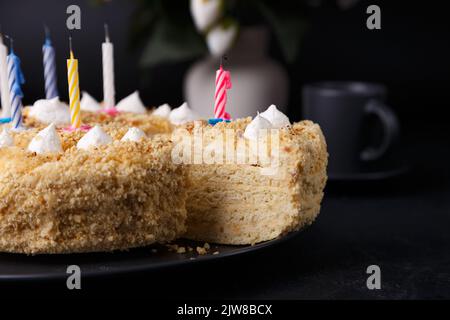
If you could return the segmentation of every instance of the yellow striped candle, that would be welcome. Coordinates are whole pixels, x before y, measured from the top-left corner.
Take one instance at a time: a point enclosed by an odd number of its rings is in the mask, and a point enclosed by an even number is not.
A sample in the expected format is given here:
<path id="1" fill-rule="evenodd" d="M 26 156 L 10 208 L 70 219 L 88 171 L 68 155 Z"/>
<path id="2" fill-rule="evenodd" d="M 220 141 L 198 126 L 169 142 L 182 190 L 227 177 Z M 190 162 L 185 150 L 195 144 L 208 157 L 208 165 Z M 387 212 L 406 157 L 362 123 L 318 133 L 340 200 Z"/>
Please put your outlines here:
<path id="1" fill-rule="evenodd" d="M 70 57 L 67 61 L 68 82 L 70 105 L 71 127 L 77 129 L 81 127 L 80 108 L 80 94 L 79 85 L 78 64 L 78 60 L 74 58 L 73 52 L 71 46 L 71 40 L 70 43 Z"/>

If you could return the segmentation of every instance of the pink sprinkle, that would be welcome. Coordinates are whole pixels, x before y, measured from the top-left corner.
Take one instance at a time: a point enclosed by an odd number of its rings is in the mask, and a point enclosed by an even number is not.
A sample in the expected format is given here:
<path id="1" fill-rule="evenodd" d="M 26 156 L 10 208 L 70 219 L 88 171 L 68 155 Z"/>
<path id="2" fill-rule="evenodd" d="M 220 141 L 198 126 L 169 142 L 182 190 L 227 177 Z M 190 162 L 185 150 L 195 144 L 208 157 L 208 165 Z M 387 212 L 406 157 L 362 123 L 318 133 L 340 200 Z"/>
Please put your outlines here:
<path id="1" fill-rule="evenodd" d="M 100 110 L 99 112 L 102 112 L 114 117 L 115 116 L 120 112 L 114 107 L 110 108 L 108 108 Z"/>
<path id="2" fill-rule="evenodd" d="M 84 132 L 89 131 L 91 128 L 91 126 L 87 125 L 83 125 L 79 128 L 76 128 L 72 126 L 71 126 L 61 129 L 65 132 L 73 132 L 79 130 L 83 131 Z"/>

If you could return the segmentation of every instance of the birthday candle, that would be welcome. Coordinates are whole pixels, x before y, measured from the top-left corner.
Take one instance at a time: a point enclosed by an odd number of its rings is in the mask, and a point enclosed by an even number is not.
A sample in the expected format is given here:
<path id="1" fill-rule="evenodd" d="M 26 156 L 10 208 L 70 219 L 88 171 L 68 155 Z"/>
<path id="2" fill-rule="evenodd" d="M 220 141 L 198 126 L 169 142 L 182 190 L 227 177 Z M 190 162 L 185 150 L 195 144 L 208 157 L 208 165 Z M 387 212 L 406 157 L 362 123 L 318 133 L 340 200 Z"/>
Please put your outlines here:
<path id="1" fill-rule="evenodd" d="M 104 106 L 107 110 L 115 107 L 115 99 L 114 76 L 114 70 L 113 49 L 113 45 L 110 41 L 108 27 L 105 23 L 105 42 L 102 43 L 102 51 L 103 73 L 103 80 L 104 102 Z"/>
<path id="2" fill-rule="evenodd" d="M 50 36 L 48 28 L 45 28 L 45 32 L 46 36 L 45 38 L 45 42 L 42 48 L 43 55 L 44 77 L 45 81 L 45 85 L 46 99 L 51 99 L 58 96 L 57 84 L 56 71 L 55 56 L 55 52 L 53 47 L 51 43 Z"/>
<path id="3" fill-rule="evenodd" d="M 68 82 L 70 105 L 71 127 L 77 129 L 81 127 L 80 108 L 80 94 L 79 85 L 78 64 L 78 60 L 74 58 L 74 55 L 72 49 L 72 43 L 71 38 L 69 38 L 70 46 L 70 57 L 67 61 Z"/>
<path id="4" fill-rule="evenodd" d="M 20 65 L 20 60 L 17 55 L 15 55 L 13 47 L 13 40 L 11 37 L 10 53 L 7 57 L 8 73 L 9 90 L 11 110 L 11 128 L 14 130 L 20 130 L 22 126 L 22 100 L 23 94 L 21 86 L 25 81 Z"/>
<path id="5" fill-rule="evenodd" d="M 10 109 L 11 109 L 9 93 L 8 77 L 7 64 L 7 48 L 4 44 L 2 35 L 0 32 L 0 87 L 1 101 L 2 109 L 1 118 L 10 118 Z"/>
<path id="6" fill-rule="evenodd" d="M 216 79 L 215 86 L 216 84 L 215 93 L 215 97 L 214 95 L 215 101 L 214 110 L 215 118 L 217 119 L 230 120 L 230 115 L 226 111 L 227 94 L 226 90 L 230 89 L 232 85 L 229 71 L 224 70 L 221 63 L 219 70 L 218 69 L 216 73 Z"/>

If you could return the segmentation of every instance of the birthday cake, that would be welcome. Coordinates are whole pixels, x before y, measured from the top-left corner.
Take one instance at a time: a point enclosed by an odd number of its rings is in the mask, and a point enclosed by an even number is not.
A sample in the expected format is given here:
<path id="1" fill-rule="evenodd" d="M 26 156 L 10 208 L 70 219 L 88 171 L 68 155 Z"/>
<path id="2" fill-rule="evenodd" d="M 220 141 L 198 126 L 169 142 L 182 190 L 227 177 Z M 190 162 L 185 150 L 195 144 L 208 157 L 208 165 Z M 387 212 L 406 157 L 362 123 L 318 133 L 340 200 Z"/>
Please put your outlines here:
<path id="1" fill-rule="evenodd" d="M 213 126 L 204 121 L 193 121 L 174 126 L 174 132 L 149 136 L 142 130 L 112 123 L 96 126 L 87 133 L 80 131 L 66 132 L 51 125 L 43 130 L 31 129 L 15 133 L 4 131 L 0 136 L 0 251 L 35 253 L 52 253 L 115 250 L 174 240 L 181 237 L 224 244 L 251 244 L 272 239 L 312 223 L 319 212 L 326 179 L 327 154 L 325 141 L 319 126 L 307 120 L 291 125 L 286 117 L 272 105 L 267 111 L 254 117 L 219 123 Z M 268 135 L 260 136 L 265 129 Z M 198 137 L 202 144 L 196 145 Z"/>
<path id="2" fill-rule="evenodd" d="M 72 41 L 69 37 L 70 56 L 67 60 L 68 104 L 59 100 L 56 79 L 55 54 L 47 31 L 43 50 L 46 99 L 36 101 L 32 106 L 22 107 L 22 85 L 25 80 L 10 39 L 10 52 L 6 59 L 6 49 L 0 41 L 0 79 L 4 88 L 7 81 L 9 91 L 2 90 L 2 116 L 3 130 L 0 134 L 0 251 L 34 254 L 83 252 L 120 250 L 183 238 L 226 244 L 252 244 L 273 239 L 311 224 L 318 215 L 326 181 L 327 152 L 325 140 L 318 125 L 308 121 L 291 124 L 289 119 L 273 105 L 254 118 L 234 119 L 226 112 L 227 90 L 231 88 L 231 74 L 220 66 L 216 73 L 213 119 L 202 121 L 186 103 L 174 109 L 166 104 L 149 111 L 142 102 L 137 91 L 115 104 L 113 49 L 106 27 L 106 38 L 102 46 L 104 102 L 99 103 L 85 91 L 80 102 L 78 63 L 72 50 Z"/>
<path id="3" fill-rule="evenodd" d="M 4 130 L 0 136 L 0 251 L 34 254 L 43 253 L 61 253 L 95 251 L 108 251 L 146 245 L 158 242 L 167 242 L 180 237 L 185 231 L 186 210 L 185 206 L 186 192 L 183 168 L 171 162 L 171 141 L 162 136 L 145 139 L 145 133 L 136 128 L 127 129 L 111 126 L 95 127 L 87 133 L 79 131 L 71 132 L 57 131 L 53 124 L 40 131 L 33 129 L 15 133 Z"/>

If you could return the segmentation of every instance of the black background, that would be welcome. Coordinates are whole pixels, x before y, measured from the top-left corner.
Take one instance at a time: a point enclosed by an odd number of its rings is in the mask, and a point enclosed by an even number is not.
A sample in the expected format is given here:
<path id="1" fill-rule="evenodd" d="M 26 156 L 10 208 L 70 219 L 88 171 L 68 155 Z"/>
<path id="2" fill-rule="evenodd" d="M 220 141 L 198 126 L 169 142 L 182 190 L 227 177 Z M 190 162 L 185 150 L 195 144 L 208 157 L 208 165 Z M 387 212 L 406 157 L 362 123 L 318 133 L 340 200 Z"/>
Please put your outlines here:
<path id="1" fill-rule="evenodd" d="M 341 10 L 334 1 L 325 1 L 318 7 L 307 10 L 311 25 L 303 40 L 301 53 L 295 64 L 285 65 L 291 77 L 291 90 L 289 112 L 293 120 L 299 120 L 301 116 L 301 87 L 304 83 L 317 80 L 364 80 L 385 83 L 389 89 L 389 104 L 398 112 L 405 133 L 414 132 L 417 125 L 423 125 L 448 127 L 445 115 L 448 108 L 448 86 L 450 82 L 450 20 L 446 17 L 447 7 L 444 1 L 419 2 L 405 1 L 367 1 L 361 0 L 348 10 Z M 24 0 L 9 1 L 1 0 L 0 5 L 0 21 L 4 33 L 12 35 L 15 39 L 16 52 L 21 58 L 27 82 L 24 88 L 26 104 L 44 96 L 41 46 L 43 42 L 43 24 L 50 26 L 57 57 L 59 90 L 63 99 L 67 90 L 65 61 L 68 49 L 68 31 L 65 26 L 67 5 L 78 4 L 82 12 L 82 29 L 73 33 L 75 54 L 79 60 L 81 89 L 89 92 L 99 100 L 102 96 L 101 42 L 104 38 L 103 23 L 108 22 L 115 47 L 116 92 L 119 99 L 139 88 L 146 105 L 158 105 L 165 102 L 178 106 L 182 101 L 182 81 L 184 73 L 191 62 L 159 66 L 149 70 L 139 70 L 138 65 L 140 50 L 130 50 L 129 27 L 137 1 L 112 0 L 101 6 L 93 6 L 91 1 L 53 0 L 28 1 Z M 380 5 L 382 14 L 382 30 L 368 30 L 366 26 L 366 7 L 374 3 Z M 272 57 L 282 61 L 276 41 L 272 41 Z M 182 6 L 172 9 L 181 10 Z"/>

